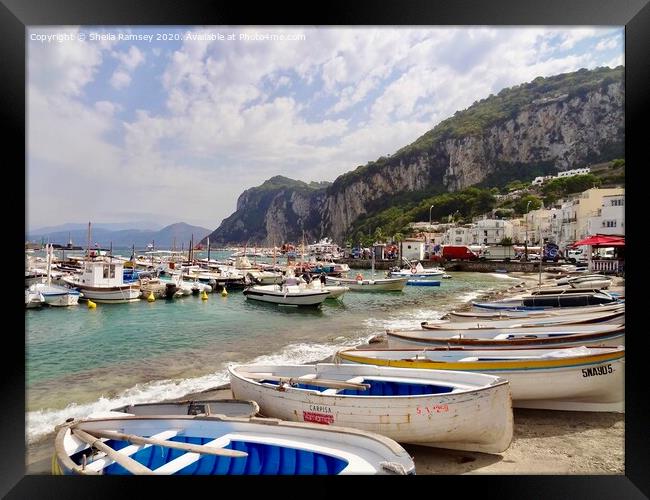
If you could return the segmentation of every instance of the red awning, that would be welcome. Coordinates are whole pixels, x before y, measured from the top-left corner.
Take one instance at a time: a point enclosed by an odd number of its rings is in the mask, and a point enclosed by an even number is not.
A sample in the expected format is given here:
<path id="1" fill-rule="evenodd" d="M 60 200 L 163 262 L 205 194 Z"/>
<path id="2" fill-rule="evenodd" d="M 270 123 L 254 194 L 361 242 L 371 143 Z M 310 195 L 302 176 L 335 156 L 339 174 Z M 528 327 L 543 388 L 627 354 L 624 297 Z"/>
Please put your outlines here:
<path id="1" fill-rule="evenodd" d="M 573 244 L 573 247 L 579 246 L 590 245 L 594 247 L 625 247 L 625 238 L 621 236 L 604 235 L 598 234 L 588 237 Z"/>

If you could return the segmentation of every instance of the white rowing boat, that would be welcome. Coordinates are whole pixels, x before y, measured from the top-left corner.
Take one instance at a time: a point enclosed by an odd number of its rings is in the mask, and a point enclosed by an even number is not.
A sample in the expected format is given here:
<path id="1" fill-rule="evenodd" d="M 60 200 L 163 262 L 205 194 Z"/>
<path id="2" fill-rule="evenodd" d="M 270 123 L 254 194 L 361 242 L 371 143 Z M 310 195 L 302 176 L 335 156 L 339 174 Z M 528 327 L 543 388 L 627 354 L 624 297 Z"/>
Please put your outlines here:
<path id="1" fill-rule="evenodd" d="M 394 441 L 383 436 L 355 429 L 294 422 L 284 422 L 274 419 L 213 416 L 125 416 L 121 418 L 91 419 L 70 422 L 58 427 L 55 439 L 55 455 L 52 462 L 53 474 L 112 475 L 274 475 L 325 474 L 329 475 L 366 474 L 415 474 L 415 466 L 407 452 Z"/>
<path id="2" fill-rule="evenodd" d="M 415 331 L 386 331 L 390 347 L 402 347 L 414 344 L 432 347 L 447 346 L 461 346 L 467 348 L 507 348 L 542 347 L 546 348 L 572 346 L 613 346 L 625 345 L 625 329 L 623 325 L 597 324 L 593 325 L 570 325 L 546 327 L 535 327 L 519 328 L 446 331 L 425 330 Z"/>
<path id="3" fill-rule="evenodd" d="M 469 371 L 500 376 L 510 381 L 514 407 L 577 411 L 624 412 L 624 367 L 625 347 L 587 347 L 583 346 L 548 349 L 476 349 L 454 348 L 392 349 L 351 349 L 339 351 L 336 358 L 344 362 L 396 367 L 442 370 Z"/>
<path id="4" fill-rule="evenodd" d="M 329 425 L 342 425 L 382 434 L 399 442 L 444 448 L 491 453 L 500 453 L 507 449 L 512 439 L 513 425 L 510 391 L 507 381 L 497 377 L 473 373 L 354 365 L 317 364 L 313 365 L 242 365 L 229 368 L 232 391 L 236 398 L 252 399 L 259 403 L 262 414 L 287 420 L 316 422 Z"/>

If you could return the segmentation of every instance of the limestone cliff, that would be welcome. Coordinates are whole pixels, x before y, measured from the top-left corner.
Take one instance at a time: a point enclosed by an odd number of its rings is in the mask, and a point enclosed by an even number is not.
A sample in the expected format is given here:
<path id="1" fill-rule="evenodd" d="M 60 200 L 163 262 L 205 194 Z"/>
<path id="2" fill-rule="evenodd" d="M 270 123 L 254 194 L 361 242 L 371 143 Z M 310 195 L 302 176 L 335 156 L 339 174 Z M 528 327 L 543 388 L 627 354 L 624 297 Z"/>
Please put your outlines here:
<path id="1" fill-rule="evenodd" d="M 337 178 L 331 186 L 311 185 L 283 178 L 280 183 L 268 181 L 258 188 L 249 189 L 239 197 L 236 212 L 215 231 L 215 241 L 243 242 L 249 239 L 284 241 L 298 241 L 303 229 L 310 240 L 326 235 L 341 243 L 354 221 L 360 216 L 373 211 L 381 203 L 385 209 L 392 196 L 411 192 L 456 191 L 481 182 L 508 166 L 527 167 L 544 164 L 563 170 L 624 156 L 624 93 L 623 66 L 614 69 L 600 68 L 536 79 L 532 82 L 507 89 L 478 102 L 442 122 L 418 139 L 389 157 L 382 157 Z M 261 189 L 270 182 L 274 189 Z"/>

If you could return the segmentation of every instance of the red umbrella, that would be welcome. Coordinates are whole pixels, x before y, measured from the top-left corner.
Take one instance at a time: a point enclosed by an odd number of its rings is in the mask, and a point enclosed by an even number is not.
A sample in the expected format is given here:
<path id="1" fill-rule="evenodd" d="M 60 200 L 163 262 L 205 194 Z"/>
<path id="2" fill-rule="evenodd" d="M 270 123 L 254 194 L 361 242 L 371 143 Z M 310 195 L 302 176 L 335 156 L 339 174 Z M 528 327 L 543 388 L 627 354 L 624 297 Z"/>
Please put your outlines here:
<path id="1" fill-rule="evenodd" d="M 594 247 L 625 247 L 625 238 L 621 236 L 616 236 L 597 234 L 588 237 L 573 244 L 573 247 L 579 246 L 590 245 Z"/>

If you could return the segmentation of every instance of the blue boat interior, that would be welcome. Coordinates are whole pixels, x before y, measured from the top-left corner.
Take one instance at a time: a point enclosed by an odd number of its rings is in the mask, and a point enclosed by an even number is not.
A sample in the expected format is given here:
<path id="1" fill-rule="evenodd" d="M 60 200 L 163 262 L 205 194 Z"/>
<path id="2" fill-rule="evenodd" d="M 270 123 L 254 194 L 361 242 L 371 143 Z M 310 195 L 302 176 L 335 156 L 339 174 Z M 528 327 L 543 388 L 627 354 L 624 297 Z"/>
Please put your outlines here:
<path id="1" fill-rule="evenodd" d="M 175 475 L 337 475 L 348 465 L 348 461 L 341 458 L 307 450 L 303 450 L 264 443 L 258 443 L 243 441 L 232 441 L 223 449 L 232 449 L 246 452 L 249 456 L 238 458 L 214 455 L 202 455 L 198 460 L 176 472 Z M 129 456 L 146 467 L 153 470 L 187 453 L 182 450 L 158 446 L 148 446 Z M 203 445 L 215 439 L 185 436 L 175 436 L 170 441 L 199 445 Z M 112 475 L 130 475 L 131 473 L 117 463 L 113 463 L 103 469 L 103 474 Z M 117 451 L 131 444 L 125 441 L 109 440 L 104 443 Z M 85 450 L 70 457 L 75 463 L 80 464 L 84 453 L 89 453 Z"/>
<path id="2" fill-rule="evenodd" d="M 361 383 L 371 384 L 367 390 L 355 389 L 343 389 L 338 391 L 335 395 L 374 396 L 404 396 L 449 393 L 453 391 L 453 387 L 422 383 L 401 382 L 369 379 L 364 379 Z M 322 392 L 329 388 L 306 384 L 296 384 L 291 387 Z M 261 380 L 260 382 L 269 384 L 278 385 L 278 381 Z"/>

